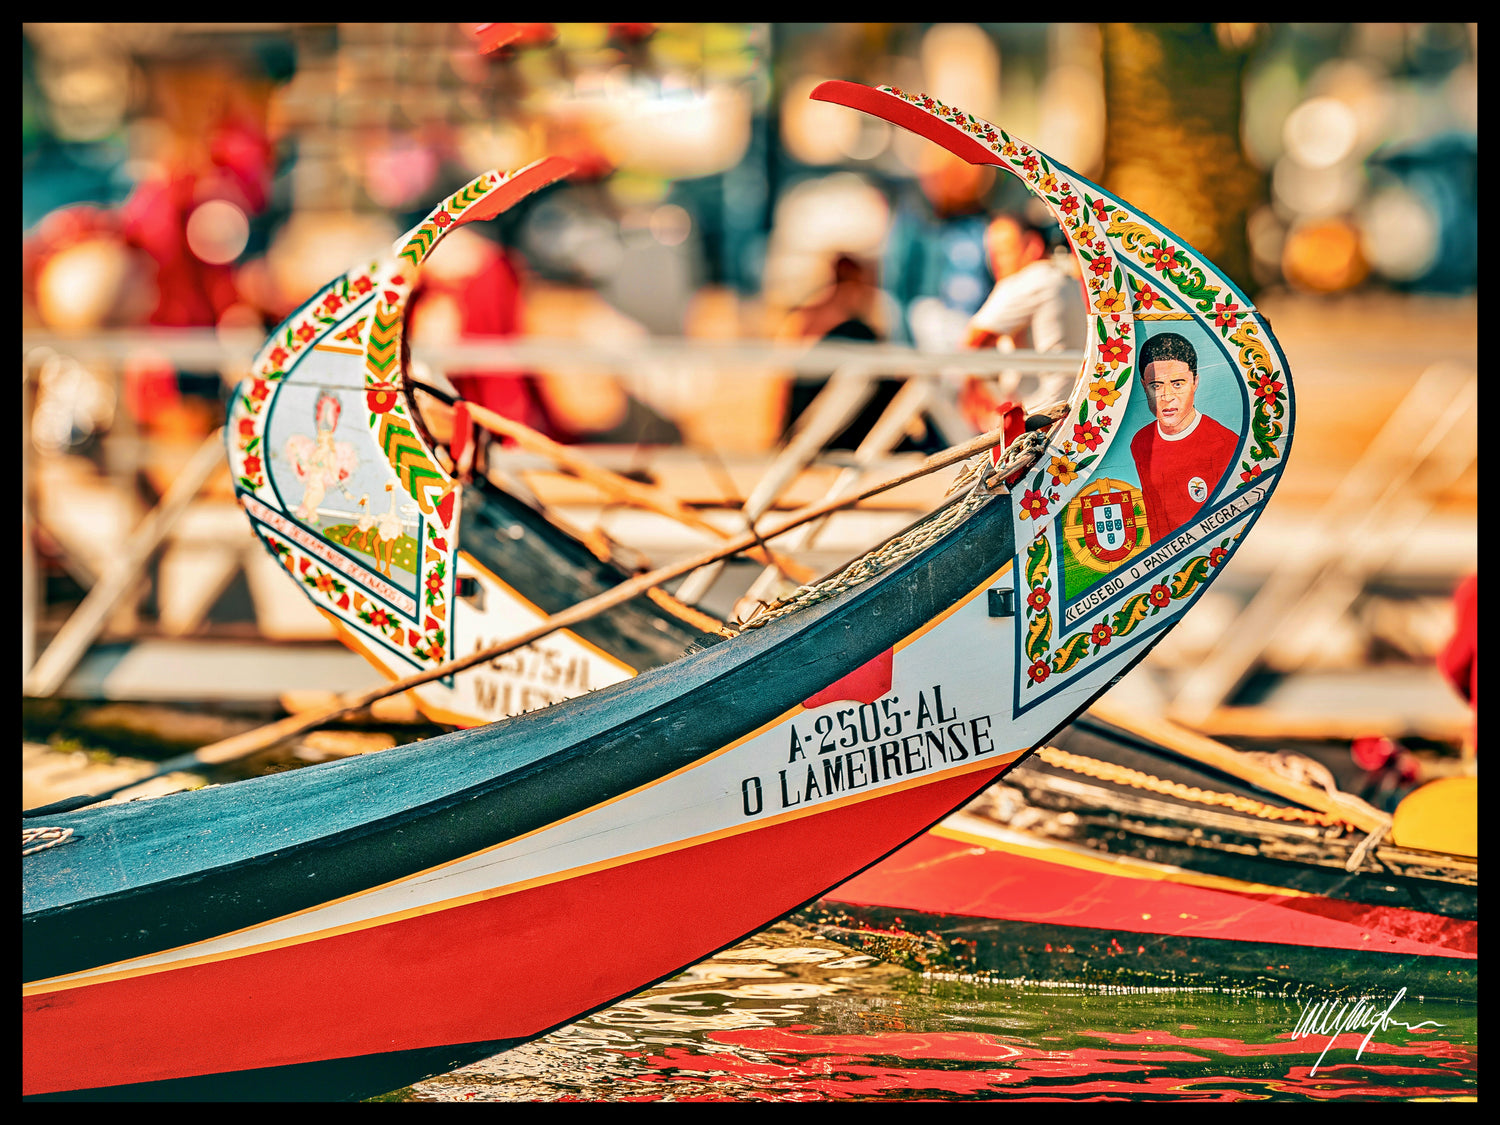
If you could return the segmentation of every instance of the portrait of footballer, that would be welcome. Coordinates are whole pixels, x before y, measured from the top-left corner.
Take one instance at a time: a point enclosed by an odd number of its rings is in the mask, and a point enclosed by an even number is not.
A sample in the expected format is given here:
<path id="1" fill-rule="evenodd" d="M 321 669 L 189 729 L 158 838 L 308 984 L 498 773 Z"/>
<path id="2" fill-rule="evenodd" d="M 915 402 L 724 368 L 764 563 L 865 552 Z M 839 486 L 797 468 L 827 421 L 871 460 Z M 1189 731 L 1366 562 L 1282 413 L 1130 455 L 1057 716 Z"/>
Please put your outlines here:
<path id="1" fill-rule="evenodd" d="M 1198 356 L 1191 342 L 1178 333 L 1168 332 L 1151 336 L 1140 349 L 1138 370 L 1153 421 L 1140 429 L 1131 440 L 1130 449 L 1138 474 L 1150 539 L 1157 542 L 1193 519 L 1233 461 L 1239 441 L 1238 435 L 1197 408 Z"/>

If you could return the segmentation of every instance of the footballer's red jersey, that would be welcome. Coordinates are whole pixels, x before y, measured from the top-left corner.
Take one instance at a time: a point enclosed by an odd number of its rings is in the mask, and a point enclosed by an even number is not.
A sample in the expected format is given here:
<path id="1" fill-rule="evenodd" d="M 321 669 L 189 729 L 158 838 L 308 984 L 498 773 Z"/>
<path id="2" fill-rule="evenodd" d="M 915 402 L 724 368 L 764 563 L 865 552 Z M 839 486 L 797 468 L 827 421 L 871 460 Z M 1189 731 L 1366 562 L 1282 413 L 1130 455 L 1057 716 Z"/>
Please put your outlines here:
<path id="1" fill-rule="evenodd" d="M 1193 519 L 1232 462 L 1238 445 L 1238 436 L 1200 411 L 1190 430 L 1175 439 L 1162 437 L 1155 421 L 1140 430 L 1132 439 L 1131 450 L 1138 471 L 1151 542 L 1156 541 Z"/>

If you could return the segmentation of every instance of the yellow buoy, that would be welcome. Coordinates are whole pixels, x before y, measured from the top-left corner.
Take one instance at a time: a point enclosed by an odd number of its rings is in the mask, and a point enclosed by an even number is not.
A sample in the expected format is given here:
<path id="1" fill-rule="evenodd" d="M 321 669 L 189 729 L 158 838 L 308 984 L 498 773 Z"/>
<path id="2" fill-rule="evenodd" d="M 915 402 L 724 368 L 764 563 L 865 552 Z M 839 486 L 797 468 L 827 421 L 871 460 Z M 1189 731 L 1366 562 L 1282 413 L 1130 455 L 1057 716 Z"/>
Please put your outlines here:
<path id="1" fill-rule="evenodd" d="M 1394 812 L 1391 833 L 1392 841 L 1399 846 L 1477 857 L 1477 778 L 1444 778 L 1423 785 L 1403 799 Z"/>

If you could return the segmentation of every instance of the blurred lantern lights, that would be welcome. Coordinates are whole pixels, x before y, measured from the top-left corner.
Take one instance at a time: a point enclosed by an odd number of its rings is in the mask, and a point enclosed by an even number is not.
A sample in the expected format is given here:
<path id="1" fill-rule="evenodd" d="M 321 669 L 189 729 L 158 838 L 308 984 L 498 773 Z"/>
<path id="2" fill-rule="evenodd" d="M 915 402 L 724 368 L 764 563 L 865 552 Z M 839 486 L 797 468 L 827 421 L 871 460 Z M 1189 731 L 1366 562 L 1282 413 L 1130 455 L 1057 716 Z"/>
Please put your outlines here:
<path id="1" fill-rule="evenodd" d="M 248 242 L 250 230 L 248 218 L 238 206 L 224 199 L 211 199 L 197 206 L 188 217 L 185 230 L 185 235 L 189 249 L 200 260 L 211 265 L 220 265 L 232 262 L 242 254 Z"/>
<path id="2" fill-rule="evenodd" d="M 438 158 L 429 146 L 409 136 L 397 134 L 384 143 L 374 146 L 365 155 L 362 168 L 364 186 L 372 201 L 385 210 L 402 211 L 423 205 L 433 193 L 438 170 Z"/>
<path id="3" fill-rule="evenodd" d="M 1431 207 L 1418 195 L 1397 183 L 1378 190 L 1365 205 L 1360 212 L 1361 246 L 1364 254 L 1382 275 L 1396 281 L 1409 281 L 1425 275 L 1436 260 L 1440 235 L 1439 222 Z"/>
<path id="4" fill-rule="evenodd" d="M 37 399 L 31 423 L 32 440 L 38 451 L 49 454 L 61 453 L 81 446 L 95 433 L 108 430 L 114 419 L 116 399 L 108 378 L 90 370 L 71 356 L 52 354 L 42 362 L 38 375 Z"/>
<path id="5" fill-rule="evenodd" d="M 1419 153 L 1441 135 L 1473 136 L 1477 124 L 1477 72 L 1471 57 L 1478 43 L 1471 24 L 1466 38 L 1460 25 L 1358 24 L 1328 28 L 1300 24 L 1278 27 L 1279 40 L 1245 77 L 1242 136 L 1248 157 L 1271 173 L 1272 207 L 1257 212 L 1249 228 L 1257 280 L 1271 282 L 1279 270 L 1289 284 L 1317 292 L 1332 292 L 1358 284 L 1372 273 L 1389 282 L 1452 289 L 1463 284 L 1458 267 L 1449 268 L 1443 247 L 1459 239 L 1454 224 L 1477 222 L 1477 213 L 1457 201 L 1474 193 L 1462 167 L 1447 167 Z M 1403 153 L 1410 151 L 1419 175 L 1404 174 Z M 1307 56 L 1338 52 L 1307 70 Z"/>
<path id="6" fill-rule="evenodd" d="M 648 229 L 655 240 L 665 246 L 676 246 L 682 244 L 691 232 L 692 226 L 691 218 L 685 209 L 675 204 L 666 204 L 653 210 L 648 221 Z"/>
<path id="7" fill-rule="evenodd" d="M 780 104 L 780 130 L 782 142 L 791 156 L 806 165 L 826 165 L 841 162 L 850 148 L 858 145 L 860 115 L 851 113 L 844 107 L 827 102 L 810 100 L 809 94 L 828 77 L 818 74 L 806 74 L 789 84 Z"/>
<path id="8" fill-rule="evenodd" d="M 1361 235 L 1352 221 L 1342 217 L 1332 217 L 1306 222 L 1293 227 L 1287 238 L 1282 255 L 1282 271 L 1288 282 L 1296 287 L 1317 293 L 1332 293 L 1354 287 L 1366 277 L 1370 268 L 1361 249 Z"/>
<path id="9" fill-rule="evenodd" d="M 557 99 L 550 112 L 568 114 L 587 126 L 591 140 L 616 168 L 627 168 L 677 179 L 708 176 L 735 166 L 744 155 L 750 139 L 751 102 L 747 90 L 727 85 L 696 89 L 684 79 L 668 77 L 660 81 L 637 76 L 622 65 L 609 73 L 602 84 L 579 84 L 574 91 Z"/>
<path id="10" fill-rule="evenodd" d="M 1288 155 L 1306 167 L 1316 169 L 1330 168 L 1347 158 L 1353 150 L 1359 132 L 1357 120 L 1349 107 L 1337 98 L 1324 96 L 1311 98 L 1301 104 L 1287 117 L 1283 130 Z"/>
<path id="11" fill-rule="evenodd" d="M 1000 112 L 1002 60 L 998 47 L 986 31 L 973 23 L 935 24 L 923 35 L 919 50 L 924 82 L 923 92 L 946 104 L 964 107 L 966 111 L 993 121 Z"/>
<path id="12" fill-rule="evenodd" d="M 1102 38 L 1096 24 L 1054 24 L 1047 27 L 1047 71 L 1041 85 L 1039 115 L 1034 143 L 1061 163 L 1086 176 L 1097 176 L 1102 168 L 1106 114 L 1103 80 Z M 1016 126 L 997 121 L 1010 131 Z"/>

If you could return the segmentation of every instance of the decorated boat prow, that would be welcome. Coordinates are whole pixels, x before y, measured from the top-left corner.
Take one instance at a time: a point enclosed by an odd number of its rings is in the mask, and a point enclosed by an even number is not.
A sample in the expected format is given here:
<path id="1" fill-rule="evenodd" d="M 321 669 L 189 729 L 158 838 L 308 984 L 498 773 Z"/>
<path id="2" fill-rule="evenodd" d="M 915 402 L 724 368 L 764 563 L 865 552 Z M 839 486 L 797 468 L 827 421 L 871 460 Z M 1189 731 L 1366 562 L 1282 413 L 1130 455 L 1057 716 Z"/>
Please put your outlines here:
<path id="1" fill-rule="evenodd" d="M 682 970 L 868 867 L 957 808 L 1048 739 L 1134 664 L 1195 602 L 1243 540 L 1280 477 L 1292 426 L 1289 377 L 1260 316 L 1211 265 L 1140 212 L 981 121 L 898 93 L 821 87 L 891 117 L 1020 176 L 1055 212 L 1094 287 L 1087 359 L 1064 419 L 976 462 L 941 507 L 851 565 L 757 614 L 735 636 L 552 707 L 375 754 L 152 800 L 80 810 L 48 818 L 46 846 L 23 857 L 23 1093 L 34 1097 L 354 1098 L 372 1095 L 520 1044 Z M 1200 412 L 1232 436 L 1232 455 L 1178 483 L 1197 507 L 1189 518 L 1154 517 L 1155 468 L 1137 466 L 1135 437 L 1158 424 L 1145 404 L 1176 394 L 1167 428 L 1183 425 L 1181 388 L 1148 387 L 1141 376 L 1192 385 Z M 423 516 L 414 543 L 441 556 L 454 512 L 442 475 L 414 459 L 402 487 Z M 233 462 L 249 497 L 287 521 L 266 525 L 289 549 L 320 504 L 293 520 L 265 499 L 238 449 Z M 1154 338 L 1169 334 L 1193 348 L 1150 356 Z M 307 387 L 295 414 L 318 419 L 318 391 Z M 325 472 L 339 463 L 336 432 L 321 457 Z M 360 369 L 356 393 L 379 395 Z"/>
<path id="2" fill-rule="evenodd" d="M 236 493 L 257 535 L 345 643 L 391 679 L 417 674 L 507 638 L 579 599 L 619 584 L 629 572 L 553 526 L 544 514 L 475 473 L 476 437 L 461 421 L 458 442 L 439 443 L 424 420 L 407 359 L 406 318 L 424 264 L 446 238 L 464 224 L 493 218 L 573 171 L 569 161 L 550 156 L 507 175 L 487 171 L 440 203 L 421 223 L 396 241 L 389 257 L 349 271 L 323 287 L 272 333 L 232 400 L 226 431 Z M 412 689 L 417 705 L 435 721 L 468 727 L 614 683 L 705 641 L 710 622 L 660 592 L 631 600 L 604 617 L 549 637 L 498 662 Z"/>

